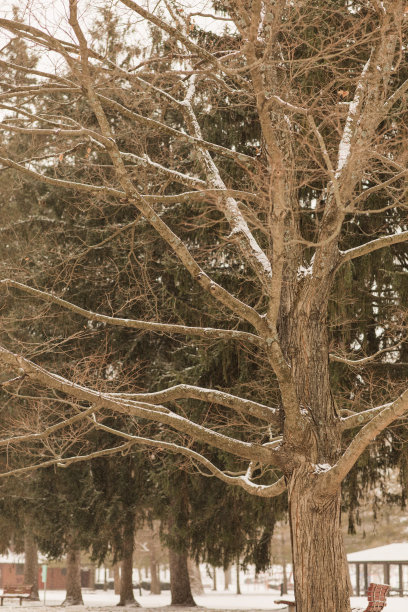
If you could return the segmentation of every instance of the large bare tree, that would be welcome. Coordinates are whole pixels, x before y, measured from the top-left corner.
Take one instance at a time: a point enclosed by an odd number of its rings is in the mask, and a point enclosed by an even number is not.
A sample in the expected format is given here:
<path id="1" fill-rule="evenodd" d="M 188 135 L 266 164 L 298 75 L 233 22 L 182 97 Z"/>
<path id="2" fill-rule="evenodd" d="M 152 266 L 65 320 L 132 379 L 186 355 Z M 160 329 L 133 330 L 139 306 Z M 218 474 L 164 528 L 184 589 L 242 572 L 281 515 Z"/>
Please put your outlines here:
<path id="1" fill-rule="evenodd" d="M 153 33 L 151 51 L 132 66 L 90 45 L 81 1 L 66 0 L 67 22 L 55 36 L 45 22 L 42 27 L 0 18 L 1 31 L 65 61 L 54 62 L 61 72 L 13 65 L 16 74 L 35 76 L 40 81 L 35 85 L 2 84 L 1 106 L 8 115 L 1 125 L 4 136 L 0 159 L 3 167 L 56 189 L 71 190 L 76 198 L 102 198 L 119 207 L 134 207 L 135 221 L 152 225 L 169 252 L 190 275 L 203 295 L 203 306 L 218 310 L 218 326 L 192 326 L 160 320 L 137 320 L 89 310 L 59 296 L 52 287 L 38 288 L 14 278 L 1 280 L 2 292 L 12 291 L 16 301 L 23 294 L 77 314 L 89 322 L 172 335 L 241 343 L 267 364 L 279 390 L 279 399 L 272 406 L 222 391 L 185 384 L 152 392 L 116 394 L 46 369 L 15 350 L 12 337 L 0 350 L 4 371 L 16 372 L 7 385 L 26 380 L 76 406 L 73 416 L 1 441 L 2 447 L 47 439 L 84 421 L 124 439 L 116 446 L 73 455 L 68 444 L 58 457 L 32 457 L 24 467 L 3 470 L 16 474 L 55 463 L 61 466 L 102 454 L 124 452 L 137 445 L 183 455 L 204 472 L 257 496 L 272 497 L 288 489 L 297 612 L 350 612 L 350 587 L 340 525 L 341 482 L 376 436 L 408 411 L 408 390 L 384 404 L 361 411 L 342 413 L 334 402 L 329 372 L 330 358 L 355 367 L 356 360 L 346 354 L 330 355 L 327 312 L 336 277 L 353 260 L 406 241 L 406 91 L 402 62 L 406 54 L 407 12 L 402 0 L 335 2 L 271 0 L 226 0 L 216 6 L 222 13 L 188 12 L 175 2 L 163 1 L 150 11 L 147 3 L 119 0 L 116 7 Z M 247 441 L 207 426 L 207 421 L 195 422 L 173 404 L 186 398 L 219 405 L 263 424 L 271 438 L 249 436 Z M 214 208 L 214 248 L 200 253 L 194 238 L 183 240 L 166 219 L 166 208 L 181 202 L 193 202 L 200 214 Z M 222 111 L 223 104 L 254 116 L 258 132 L 240 145 L 228 146 L 228 135 L 218 134 L 218 144 L 206 138 L 203 126 L 213 111 Z M 105 154 L 105 169 L 86 183 L 56 166 L 51 173 L 49 160 L 71 160 L 80 146 Z M 246 273 L 254 295 L 233 293 L 213 278 L 215 252 L 223 247 Z M 349 221 L 384 210 L 370 208 L 373 196 L 384 198 L 384 208 L 394 213 L 375 235 L 365 236 L 351 249 L 343 248 Z M 132 415 L 135 423 L 158 423 L 160 432 L 152 437 L 117 429 L 102 423 L 105 413 Z M 62 98 L 68 112 L 53 115 L 35 114 L 33 101 L 49 95 Z M 196 19 L 231 25 L 221 45 L 195 28 Z M 206 451 L 210 446 L 229 454 L 240 468 L 247 461 L 247 470 L 231 473 L 208 459 Z M 14 133 L 31 135 L 36 149 L 11 154 L 7 145 Z M 110 118 L 113 112 L 128 126 L 135 140 L 131 146 Z M 388 349 L 394 357 L 398 347 L 385 345 L 377 355 L 366 355 L 360 362 L 384 358 Z M 163 142 L 163 149 L 149 155 L 149 137 Z M 73 118 L 70 109 L 79 104 L 88 111 Z M 352 428 L 356 433 L 346 445 L 342 436 Z M 265 478 L 278 473 L 275 481 Z"/>

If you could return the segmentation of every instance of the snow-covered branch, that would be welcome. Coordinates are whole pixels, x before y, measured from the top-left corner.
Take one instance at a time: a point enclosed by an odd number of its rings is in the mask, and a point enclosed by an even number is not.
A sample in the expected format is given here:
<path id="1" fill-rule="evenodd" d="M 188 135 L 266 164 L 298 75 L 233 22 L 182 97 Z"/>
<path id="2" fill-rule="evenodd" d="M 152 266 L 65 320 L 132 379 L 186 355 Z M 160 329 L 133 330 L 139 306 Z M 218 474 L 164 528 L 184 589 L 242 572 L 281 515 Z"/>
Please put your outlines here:
<path id="1" fill-rule="evenodd" d="M 95 428 L 99 429 L 125 439 L 136 444 L 145 445 L 158 449 L 160 451 L 168 451 L 186 457 L 194 462 L 206 468 L 209 473 L 203 475 L 214 476 L 226 483 L 242 488 L 251 494 L 256 496 L 268 498 L 277 496 L 284 492 L 286 488 L 284 478 L 281 478 L 277 481 L 269 485 L 257 484 L 252 482 L 246 471 L 245 475 L 232 476 L 217 467 L 203 455 L 185 446 L 170 442 L 137 436 L 109 427 L 95 421 Z"/>
<path id="2" fill-rule="evenodd" d="M 346 262 L 391 245 L 400 243 L 408 240 L 408 231 L 403 231 L 398 233 L 387 235 L 371 241 L 357 247 L 341 252 L 341 256 L 340 265 Z"/>
<path id="3" fill-rule="evenodd" d="M 270 423 L 276 423 L 280 417 L 280 411 L 260 403 L 217 390 L 203 388 L 191 385 L 181 384 L 157 392 L 132 394 L 126 393 L 113 393 L 111 397 L 127 398 L 155 404 L 186 398 L 202 400 L 219 404 L 261 419 Z"/>

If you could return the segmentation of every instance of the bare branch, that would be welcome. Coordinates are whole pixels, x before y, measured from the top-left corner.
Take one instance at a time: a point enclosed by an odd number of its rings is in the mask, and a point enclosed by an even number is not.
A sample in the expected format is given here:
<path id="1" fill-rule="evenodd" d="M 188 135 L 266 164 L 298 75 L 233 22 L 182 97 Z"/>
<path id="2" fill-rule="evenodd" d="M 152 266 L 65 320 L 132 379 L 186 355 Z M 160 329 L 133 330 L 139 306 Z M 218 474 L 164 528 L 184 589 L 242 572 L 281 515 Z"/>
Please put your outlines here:
<path id="1" fill-rule="evenodd" d="M 279 452 L 275 449 L 269 449 L 264 446 L 242 442 L 234 438 L 218 433 L 176 414 L 161 406 L 152 405 L 121 400 L 115 400 L 104 394 L 75 383 L 63 377 L 50 372 L 19 355 L 15 354 L 3 347 L 0 347 L 0 362 L 18 370 L 46 387 L 58 390 L 77 399 L 89 402 L 113 411 L 134 416 L 151 421 L 162 423 L 188 435 L 194 440 L 198 440 L 242 458 L 273 464 L 280 461 Z"/>
<path id="2" fill-rule="evenodd" d="M 351 260 L 391 245 L 400 243 L 408 240 L 408 231 L 402 231 L 402 232 L 385 236 L 379 238 L 354 248 L 341 252 L 341 259 L 339 265 Z"/>
<path id="3" fill-rule="evenodd" d="M 161 323 L 114 317 L 100 314 L 92 312 L 56 296 L 51 293 L 39 290 L 29 286 L 10 279 L 4 279 L 0 281 L 0 285 L 17 288 L 25 292 L 48 302 L 56 304 L 64 308 L 74 312 L 84 317 L 88 320 L 101 322 L 110 325 L 143 330 L 173 334 L 179 334 L 189 336 L 196 336 L 209 339 L 234 339 L 246 342 L 250 342 L 257 345 L 261 345 L 262 341 L 259 337 L 251 333 L 234 330 L 228 330 L 212 328 L 198 327 L 191 327 L 182 325 Z"/>
<path id="4" fill-rule="evenodd" d="M 333 354 L 329 354 L 330 361 L 342 363 L 352 366 L 362 366 L 374 360 L 379 356 L 383 354 L 394 350 L 398 348 L 401 344 L 407 340 L 407 337 L 404 337 L 398 342 L 394 345 L 381 349 L 371 355 L 355 360 Z"/>
<path id="5" fill-rule="evenodd" d="M 0 473 L 0 478 L 4 478 L 12 476 L 18 476 L 29 473 L 34 471 L 52 466 L 55 466 L 63 468 L 75 463 L 87 461 L 97 458 L 111 455 L 119 453 L 125 454 L 131 449 L 135 442 L 128 442 L 117 447 L 107 449 L 103 449 L 84 455 L 77 455 L 65 458 L 60 457 L 52 459 L 36 464 L 32 464 L 25 467 L 12 469 Z"/>
<path id="6" fill-rule="evenodd" d="M 55 432 L 84 419 L 91 414 L 97 411 L 97 406 L 92 406 L 92 407 L 82 411 L 72 417 L 59 422 L 37 433 L 24 434 L 17 436 L 13 436 L 6 439 L 0 439 L 0 447 L 8 446 L 13 444 L 25 442 L 45 439 Z"/>
<path id="7" fill-rule="evenodd" d="M 380 433 L 395 420 L 403 416 L 408 410 L 408 390 L 406 390 L 394 402 L 378 408 L 381 410 L 359 432 L 354 438 L 335 466 L 321 476 L 321 490 L 326 494 L 337 489 L 342 481 L 350 471 L 360 455 L 363 453 L 366 448 L 376 437 Z M 354 419 L 356 417 L 349 417 Z"/>
<path id="8" fill-rule="evenodd" d="M 234 151 L 222 146 L 203 140 L 202 138 L 191 136 L 156 120 L 148 118 L 128 109 L 120 103 L 101 94 L 97 94 L 98 98 L 104 103 L 113 108 L 121 112 L 122 115 L 127 117 L 132 120 L 171 135 L 188 144 L 197 145 L 218 154 L 239 162 L 247 162 L 254 163 L 256 160 L 252 157 L 245 154 Z"/>
<path id="9" fill-rule="evenodd" d="M 277 422 L 280 417 L 280 411 L 254 401 L 246 399 L 217 390 L 203 388 L 191 385 L 184 384 L 180 384 L 161 391 L 149 393 L 130 394 L 126 393 L 117 393 L 111 394 L 112 397 L 129 398 L 155 404 L 185 398 L 197 399 L 216 403 L 233 409 L 239 412 L 243 411 L 248 414 L 259 418 L 270 423 Z"/>
<path id="10" fill-rule="evenodd" d="M 262 485 L 252 482 L 246 471 L 245 475 L 231 476 L 218 468 L 204 456 L 189 448 L 175 443 L 158 440 L 132 435 L 95 422 L 95 428 L 99 429 L 118 436 L 138 444 L 145 445 L 156 448 L 161 451 L 166 450 L 186 457 L 198 463 L 208 469 L 210 475 L 215 476 L 222 481 L 232 485 L 241 487 L 252 495 L 268 498 L 278 496 L 287 488 L 283 477 L 270 485 Z"/>

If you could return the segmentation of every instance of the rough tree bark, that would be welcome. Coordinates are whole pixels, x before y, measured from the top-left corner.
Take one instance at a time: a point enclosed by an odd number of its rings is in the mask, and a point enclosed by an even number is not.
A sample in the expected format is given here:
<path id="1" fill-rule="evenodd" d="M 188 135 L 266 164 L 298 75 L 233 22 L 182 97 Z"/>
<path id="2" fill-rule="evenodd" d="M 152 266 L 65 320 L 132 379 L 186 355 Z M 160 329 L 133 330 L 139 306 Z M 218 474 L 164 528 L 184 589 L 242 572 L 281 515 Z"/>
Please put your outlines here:
<path id="1" fill-rule="evenodd" d="M 81 586 L 81 553 L 80 548 L 76 540 L 75 534 L 72 534 L 67 549 L 66 559 L 67 567 L 67 577 L 66 596 L 64 601 L 61 605 L 65 606 L 78 605 L 83 605 Z"/>
<path id="2" fill-rule="evenodd" d="M 188 555 L 186 551 L 179 551 L 169 548 L 170 581 L 171 599 L 171 605 L 178 606 L 192 607 L 196 605 L 191 592 L 190 581 L 188 569 Z"/>
<path id="3" fill-rule="evenodd" d="M 24 572 L 24 583 L 27 585 L 32 585 L 31 598 L 29 599 L 37 601 L 39 600 L 38 585 L 38 549 L 36 541 L 29 529 L 29 525 L 26 525 L 26 529 L 24 537 L 24 551 L 25 555 Z"/>

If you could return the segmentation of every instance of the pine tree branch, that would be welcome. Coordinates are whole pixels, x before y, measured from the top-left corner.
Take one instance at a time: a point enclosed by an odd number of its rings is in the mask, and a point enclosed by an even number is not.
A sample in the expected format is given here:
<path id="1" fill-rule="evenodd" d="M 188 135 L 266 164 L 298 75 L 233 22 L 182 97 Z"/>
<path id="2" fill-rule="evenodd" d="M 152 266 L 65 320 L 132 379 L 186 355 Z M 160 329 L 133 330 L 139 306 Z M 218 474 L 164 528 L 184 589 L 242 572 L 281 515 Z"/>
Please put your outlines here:
<path id="1" fill-rule="evenodd" d="M 97 313 L 83 308 L 59 297 L 51 293 L 37 289 L 10 279 L 2 279 L 0 285 L 7 287 L 14 287 L 45 301 L 56 304 L 66 309 L 76 313 L 86 318 L 87 320 L 96 321 L 106 324 L 116 326 L 170 334 L 179 334 L 189 336 L 196 336 L 209 339 L 239 340 L 245 342 L 250 342 L 259 346 L 262 345 L 262 340 L 256 335 L 243 331 L 201 327 L 193 327 L 175 324 L 171 324 L 114 317 Z"/>

